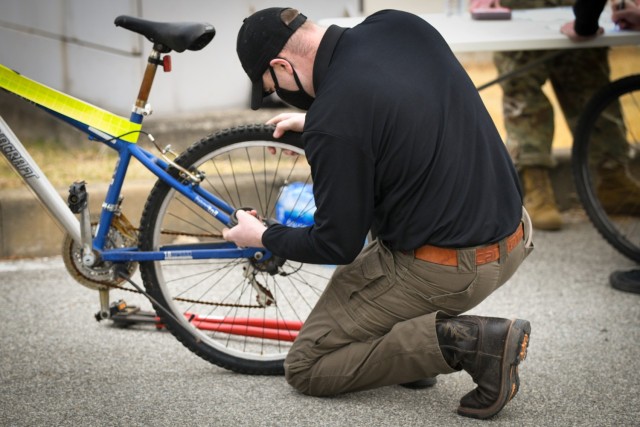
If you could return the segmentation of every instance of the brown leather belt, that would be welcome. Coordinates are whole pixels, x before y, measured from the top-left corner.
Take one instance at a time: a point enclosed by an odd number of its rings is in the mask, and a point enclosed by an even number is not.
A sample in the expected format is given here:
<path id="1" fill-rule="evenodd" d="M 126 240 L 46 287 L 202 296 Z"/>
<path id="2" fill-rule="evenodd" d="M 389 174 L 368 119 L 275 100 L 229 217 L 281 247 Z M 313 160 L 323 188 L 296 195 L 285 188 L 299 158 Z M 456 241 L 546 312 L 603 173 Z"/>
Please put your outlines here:
<path id="1" fill-rule="evenodd" d="M 425 245 L 415 250 L 414 253 L 415 258 L 440 265 L 451 266 L 458 266 L 458 253 L 459 249 L 444 248 L 429 245 Z M 474 249 L 476 253 L 476 265 L 480 265 L 496 261 L 500 259 L 500 254 L 499 243 L 496 243 Z M 513 234 L 505 238 L 506 241 L 507 253 L 509 253 L 522 241 L 524 236 L 523 226 L 521 223 Z"/>

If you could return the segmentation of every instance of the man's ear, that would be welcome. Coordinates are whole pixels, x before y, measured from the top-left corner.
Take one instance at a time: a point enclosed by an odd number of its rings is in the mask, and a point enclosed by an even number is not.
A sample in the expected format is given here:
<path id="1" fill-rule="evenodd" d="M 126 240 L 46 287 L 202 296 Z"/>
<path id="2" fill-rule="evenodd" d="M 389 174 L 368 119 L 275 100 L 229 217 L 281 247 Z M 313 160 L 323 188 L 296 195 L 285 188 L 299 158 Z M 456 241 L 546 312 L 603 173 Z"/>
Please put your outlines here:
<path id="1" fill-rule="evenodd" d="M 275 58 L 271 60 L 269 64 L 274 70 L 283 69 L 289 74 L 293 74 L 293 68 L 292 68 L 290 63 L 286 60 L 281 58 Z"/>

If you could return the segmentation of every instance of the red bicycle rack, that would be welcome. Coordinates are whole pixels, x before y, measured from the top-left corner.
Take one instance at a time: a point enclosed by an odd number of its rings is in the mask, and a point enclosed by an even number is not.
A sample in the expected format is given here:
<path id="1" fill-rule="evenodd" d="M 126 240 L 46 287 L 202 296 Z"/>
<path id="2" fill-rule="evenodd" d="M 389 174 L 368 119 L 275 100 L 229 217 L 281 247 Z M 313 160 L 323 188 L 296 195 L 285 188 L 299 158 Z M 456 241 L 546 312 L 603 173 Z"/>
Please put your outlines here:
<path id="1" fill-rule="evenodd" d="M 185 313 L 185 318 L 199 329 L 214 332 L 284 341 L 294 341 L 298 334 L 303 322 L 280 319 L 272 319 L 237 317 L 200 316 L 190 313 Z M 116 325 L 124 327 L 142 323 L 151 323 L 158 329 L 163 329 L 164 325 L 155 312 L 145 311 L 135 306 L 128 306 L 124 300 L 120 300 L 111 304 L 110 311 L 110 318 Z"/>

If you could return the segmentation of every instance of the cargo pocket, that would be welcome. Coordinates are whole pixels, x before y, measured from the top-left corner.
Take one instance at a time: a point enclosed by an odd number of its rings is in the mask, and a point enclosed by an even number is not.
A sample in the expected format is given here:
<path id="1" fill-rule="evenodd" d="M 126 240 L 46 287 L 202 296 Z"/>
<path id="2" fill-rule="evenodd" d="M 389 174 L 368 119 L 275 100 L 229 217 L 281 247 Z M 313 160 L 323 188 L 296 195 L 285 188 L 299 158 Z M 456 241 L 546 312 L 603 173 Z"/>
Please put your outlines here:
<path id="1" fill-rule="evenodd" d="M 469 286 L 465 289 L 458 292 L 447 293 L 439 296 L 433 296 L 430 300 L 433 306 L 451 315 L 455 315 L 467 311 L 478 303 L 478 298 L 475 291 L 476 291 L 478 280 L 478 276 L 469 284 Z"/>
<path id="2" fill-rule="evenodd" d="M 386 271 L 382 262 L 376 257 L 368 257 L 362 264 L 362 269 L 363 285 L 358 293 L 364 300 L 373 300 L 375 299 L 390 289 L 392 282 Z"/>

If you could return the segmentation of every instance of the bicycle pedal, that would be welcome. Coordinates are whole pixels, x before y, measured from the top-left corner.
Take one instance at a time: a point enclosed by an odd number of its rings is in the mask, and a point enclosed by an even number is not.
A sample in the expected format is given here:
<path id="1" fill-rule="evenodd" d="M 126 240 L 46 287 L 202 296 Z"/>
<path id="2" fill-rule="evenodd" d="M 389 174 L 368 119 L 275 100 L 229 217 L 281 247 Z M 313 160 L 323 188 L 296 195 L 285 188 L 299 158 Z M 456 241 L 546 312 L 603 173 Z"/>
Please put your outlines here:
<path id="1" fill-rule="evenodd" d="M 86 181 L 75 181 L 69 188 L 69 195 L 67 201 L 68 206 L 73 213 L 76 214 L 80 213 L 87 208 L 88 204 L 88 194 L 86 188 Z"/>
<path id="2" fill-rule="evenodd" d="M 140 311 L 140 308 L 136 306 L 131 306 L 127 305 L 126 301 L 121 299 L 110 304 L 110 317 L 120 314 L 132 314 Z"/>
<path id="3" fill-rule="evenodd" d="M 119 313 L 111 317 L 111 319 L 116 325 L 124 327 L 136 324 L 154 324 L 157 329 L 161 329 L 165 327 L 160 321 L 156 314 L 152 312 L 145 312 L 137 311 L 139 312 L 127 313 Z"/>
<path id="4" fill-rule="evenodd" d="M 127 326 L 140 323 L 154 323 L 157 329 L 161 329 L 164 327 L 157 316 L 155 312 L 147 311 L 142 311 L 138 306 L 130 306 L 122 299 L 111 304 L 110 309 L 110 319 L 119 326 Z"/>

